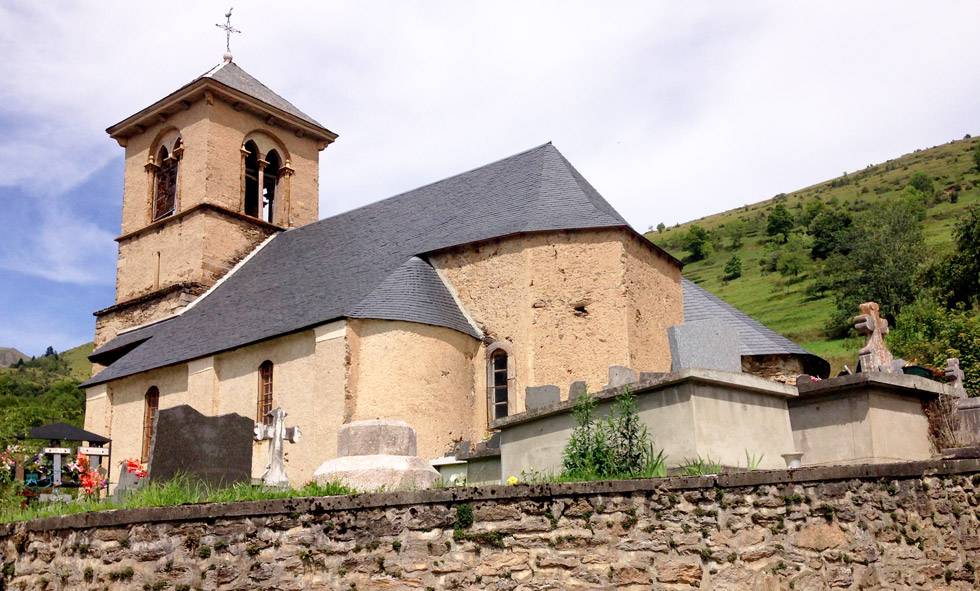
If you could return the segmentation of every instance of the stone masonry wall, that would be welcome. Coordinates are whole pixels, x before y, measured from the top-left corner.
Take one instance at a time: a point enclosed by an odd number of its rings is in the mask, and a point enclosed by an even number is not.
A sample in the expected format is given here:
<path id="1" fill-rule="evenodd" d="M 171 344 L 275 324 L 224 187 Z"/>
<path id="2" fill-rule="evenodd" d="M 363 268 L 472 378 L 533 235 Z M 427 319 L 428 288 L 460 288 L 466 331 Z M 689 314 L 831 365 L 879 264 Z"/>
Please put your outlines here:
<path id="1" fill-rule="evenodd" d="M 918 463 L 739 473 L 708 477 L 550 485 L 500 486 L 111 512 L 55 518 L 0 528 L 3 589 L 463 589 L 856 589 L 861 588 L 976 589 L 980 562 L 980 525 L 976 516 L 980 490 L 980 460 L 950 460 Z"/>

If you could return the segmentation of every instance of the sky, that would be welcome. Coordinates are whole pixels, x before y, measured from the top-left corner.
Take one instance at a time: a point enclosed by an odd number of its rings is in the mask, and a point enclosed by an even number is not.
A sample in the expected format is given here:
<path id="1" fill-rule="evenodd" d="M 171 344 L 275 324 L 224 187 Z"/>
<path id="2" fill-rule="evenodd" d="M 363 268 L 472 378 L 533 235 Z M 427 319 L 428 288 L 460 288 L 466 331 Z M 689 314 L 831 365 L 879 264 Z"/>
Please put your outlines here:
<path id="1" fill-rule="evenodd" d="M 465 1 L 261 2 L 235 1 L 232 47 L 235 62 L 341 137 L 320 155 L 320 215 L 329 216 L 551 141 L 640 232 L 661 222 L 672 224 L 755 202 L 910 152 L 980 132 L 980 2 L 683 2 Z M 123 151 L 103 129 L 161 98 L 220 62 L 226 40 L 214 23 L 223 22 L 228 2 L 141 3 L 118 1 L 59 3 L 14 0 L 0 4 L 0 221 L 0 344 L 38 355 L 50 344 L 61 351 L 92 339 L 93 311 L 113 304 L 117 237 L 120 225 Z"/>

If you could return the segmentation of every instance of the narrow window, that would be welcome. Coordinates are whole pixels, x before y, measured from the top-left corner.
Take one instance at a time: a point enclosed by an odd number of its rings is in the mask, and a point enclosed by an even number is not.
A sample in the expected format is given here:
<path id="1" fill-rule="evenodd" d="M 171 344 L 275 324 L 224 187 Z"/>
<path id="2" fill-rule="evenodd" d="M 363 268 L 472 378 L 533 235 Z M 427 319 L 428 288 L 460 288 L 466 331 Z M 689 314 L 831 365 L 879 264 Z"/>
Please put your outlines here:
<path id="1" fill-rule="evenodd" d="M 143 428 L 143 438 L 141 458 L 144 463 L 149 462 L 149 455 L 155 426 L 154 421 L 159 408 L 159 391 L 156 386 L 152 386 L 146 391 L 145 398 Z"/>
<path id="2" fill-rule="evenodd" d="M 492 353 L 489 366 L 490 382 L 490 400 L 492 408 L 492 415 L 494 419 L 502 418 L 508 416 L 508 394 L 509 390 L 508 371 L 508 354 L 502 349 L 498 349 Z"/>
<path id="3" fill-rule="evenodd" d="M 267 164 L 264 167 L 262 183 L 263 203 L 263 214 L 261 219 L 270 223 L 274 223 L 274 208 L 279 171 L 282 165 L 281 160 L 278 154 L 275 150 L 271 150 L 266 157 Z"/>
<path id="4" fill-rule="evenodd" d="M 257 421 L 266 424 L 271 424 L 271 419 L 268 415 L 271 411 L 273 407 L 273 363 L 267 360 L 262 363 L 259 368 L 259 384 L 257 414 Z"/>
<path id="5" fill-rule="evenodd" d="M 244 214 L 254 217 L 259 217 L 259 211 L 260 207 L 259 198 L 259 151 L 257 145 L 250 140 L 243 145 L 247 153 L 245 160 L 245 187 L 244 210 Z"/>
<path id="6" fill-rule="evenodd" d="M 176 192 L 178 168 L 178 160 L 175 155 L 169 153 L 165 146 L 161 146 L 157 156 L 157 163 L 159 167 L 156 172 L 153 207 L 153 221 L 161 219 L 174 213 L 176 200 Z"/>

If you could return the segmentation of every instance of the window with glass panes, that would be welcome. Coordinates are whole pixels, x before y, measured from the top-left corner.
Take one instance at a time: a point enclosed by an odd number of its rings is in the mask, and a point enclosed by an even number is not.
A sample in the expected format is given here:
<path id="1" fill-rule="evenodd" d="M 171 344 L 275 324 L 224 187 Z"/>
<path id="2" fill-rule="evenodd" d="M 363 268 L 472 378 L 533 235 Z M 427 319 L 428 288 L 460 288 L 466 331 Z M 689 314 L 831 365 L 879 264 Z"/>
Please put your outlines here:
<path id="1" fill-rule="evenodd" d="M 490 396 L 492 408 L 492 415 L 494 419 L 502 418 L 508 416 L 508 392 L 509 388 L 508 375 L 508 354 L 503 350 L 499 349 L 492 354 L 490 362 Z"/>

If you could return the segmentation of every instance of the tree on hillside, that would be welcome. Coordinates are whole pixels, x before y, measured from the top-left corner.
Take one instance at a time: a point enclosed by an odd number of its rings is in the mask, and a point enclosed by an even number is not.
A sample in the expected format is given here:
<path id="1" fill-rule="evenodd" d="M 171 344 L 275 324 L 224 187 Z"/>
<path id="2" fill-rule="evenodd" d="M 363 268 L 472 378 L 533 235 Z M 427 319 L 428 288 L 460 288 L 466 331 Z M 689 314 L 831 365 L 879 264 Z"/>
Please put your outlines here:
<path id="1" fill-rule="evenodd" d="M 766 234 L 779 243 L 785 243 L 789 235 L 795 224 L 792 215 L 781 202 L 773 208 L 767 219 Z"/>
<path id="2" fill-rule="evenodd" d="M 972 206 L 964 217 L 956 225 L 954 230 L 955 252 L 933 266 L 925 274 L 925 283 L 933 287 L 940 302 L 950 308 L 960 305 L 971 306 L 980 304 L 980 206 Z"/>
<path id="3" fill-rule="evenodd" d="M 729 250 L 735 250 L 741 248 L 743 240 L 748 228 L 747 222 L 741 218 L 737 218 L 726 224 L 725 233 L 729 240 Z"/>
<path id="4" fill-rule="evenodd" d="M 920 292 L 919 266 L 924 256 L 924 242 L 922 226 L 925 210 L 922 203 L 913 199 L 901 199 L 887 208 L 866 212 L 855 220 L 849 235 L 852 250 L 846 257 L 837 253 L 829 258 L 826 267 L 826 280 L 835 295 L 836 312 L 831 327 L 837 335 L 849 327 L 849 320 L 857 311 L 860 303 L 868 301 L 879 302 L 882 314 L 892 323 L 903 307 L 916 299 Z"/>
<path id="5" fill-rule="evenodd" d="M 932 197 L 935 192 L 933 182 L 925 173 L 918 171 L 913 174 L 908 185 L 921 193 L 927 198 Z"/>
<path id="6" fill-rule="evenodd" d="M 665 223 L 661 222 L 657 224 L 656 229 L 658 233 L 663 233 L 666 228 Z"/>
<path id="7" fill-rule="evenodd" d="M 826 207 L 822 201 L 816 200 L 808 202 L 802 209 L 797 220 L 797 225 L 807 228 L 811 224 L 814 219 L 826 210 Z"/>
<path id="8" fill-rule="evenodd" d="M 805 236 L 799 233 L 792 233 L 786 241 L 778 250 L 776 261 L 776 269 L 783 277 L 796 277 L 805 269 L 810 261 L 809 256 L 810 246 Z"/>
<path id="9" fill-rule="evenodd" d="M 724 267 L 724 271 L 723 280 L 730 281 L 741 277 L 742 273 L 742 263 L 740 258 L 737 254 L 733 254 Z"/>
<path id="10" fill-rule="evenodd" d="M 690 253 L 689 260 L 693 261 L 702 260 L 710 254 L 711 247 L 710 242 L 710 235 L 707 230 L 697 224 L 691 226 L 683 241 L 683 248 Z"/>
<path id="11" fill-rule="evenodd" d="M 847 211 L 827 210 L 814 217 L 809 224 L 808 231 L 813 240 L 810 255 L 814 259 L 825 259 L 832 254 L 837 253 L 846 255 L 850 250 L 848 242 L 848 236 L 853 220 L 851 215 Z"/>

